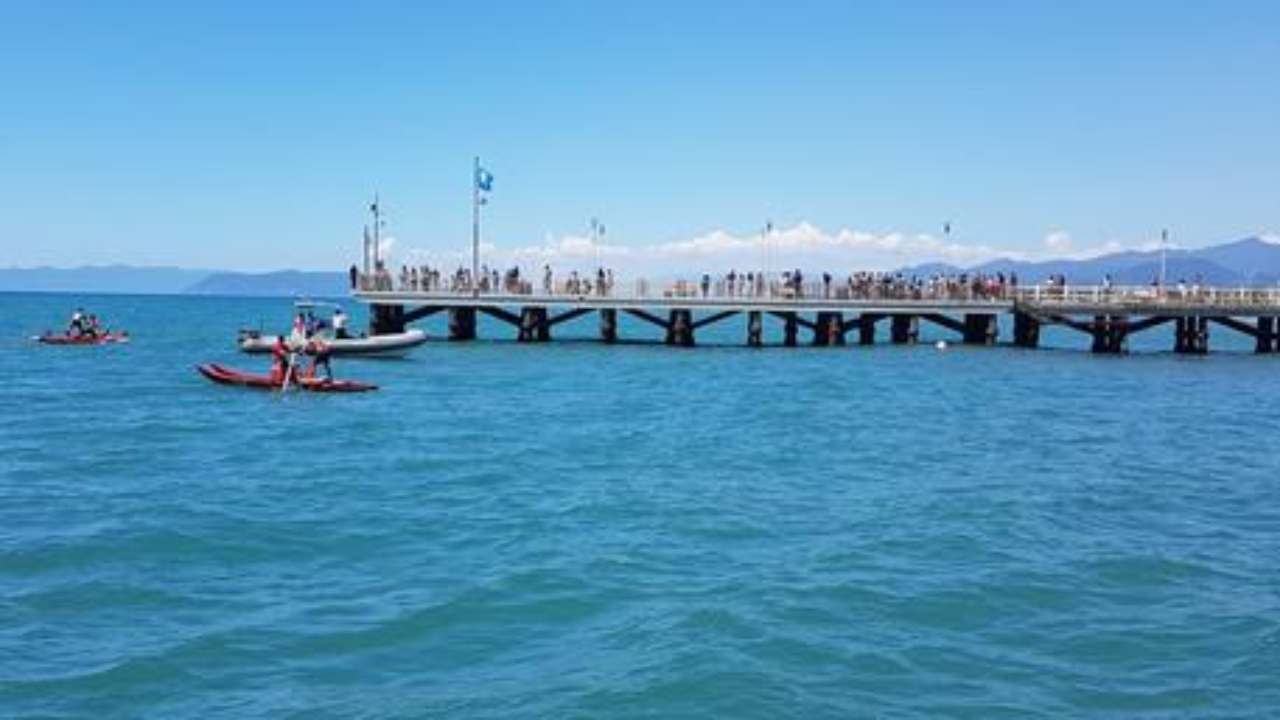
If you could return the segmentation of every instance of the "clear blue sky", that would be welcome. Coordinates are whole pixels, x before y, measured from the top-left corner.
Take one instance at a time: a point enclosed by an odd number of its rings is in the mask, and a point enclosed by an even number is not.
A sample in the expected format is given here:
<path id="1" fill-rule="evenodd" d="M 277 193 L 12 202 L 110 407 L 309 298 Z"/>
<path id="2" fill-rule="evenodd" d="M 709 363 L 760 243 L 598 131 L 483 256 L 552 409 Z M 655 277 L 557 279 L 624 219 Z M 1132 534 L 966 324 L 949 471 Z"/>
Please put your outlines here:
<path id="1" fill-rule="evenodd" d="M 612 242 L 638 246 L 683 240 L 720 229 L 748 235 L 769 218 L 781 227 L 805 221 L 824 229 L 933 234 L 949 218 L 959 241 L 1033 251 L 1051 231 L 1067 231 L 1078 246 L 1146 242 L 1167 224 L 1182 245 L 1199 245 L 1280 229 L 1280 2 L 876 3 L 342 3 L 8 3 L 0 27 L 0 266 L 118 262 L 250 269 L 342 266 L 355 259 L 370 194 L 379 189 L 401 244 L 436 249 L 463 247 L 469 238 L 470 164 L 478 153 L 497 179 L 486 219 L 486 239 L 506 247 L 583 232 L 592 214 L 605 218 Z"/>

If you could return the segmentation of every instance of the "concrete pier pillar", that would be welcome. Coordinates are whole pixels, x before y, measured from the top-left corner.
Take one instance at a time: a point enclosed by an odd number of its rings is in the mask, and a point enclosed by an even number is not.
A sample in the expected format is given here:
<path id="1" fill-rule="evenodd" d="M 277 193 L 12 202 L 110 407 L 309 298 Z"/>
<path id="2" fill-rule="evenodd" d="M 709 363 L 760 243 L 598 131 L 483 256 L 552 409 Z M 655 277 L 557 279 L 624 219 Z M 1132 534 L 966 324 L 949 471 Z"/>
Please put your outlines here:
<path id="1" fill-rule="evenodd" d="M 1280 352 L 1280 341 L 1277 337 L 1277 317 L 1260 316 L 1257 320 L 1256 353 L 1267 353 Z"/>
<path id="2" fill-rule="evenodd" d="M 986 313 L 981 314 L 965 314 L 964 319 L 964 335 L 963 340 L 964 344 L 994 345 L 998 337 L 997 315 Z"/>
<path id="3" fill-rule="evenodd" d="M 858 329 L 859 345 L 868 346 L 875 344 L 876 325 L 882 316 L 871 314 L 865 314 L 859 316 L 857 325 Z"/>
<path id="4" fill-rule="evenodd" d="M 692 311 L 687 309 L 674 309 L 670 312 L 665 344 L 679 346 L 690 347 L 694 345 L 694 332 L 692 316 Z"/>
<path id="5" fill-rule="evenodd" d="M 1025 313 L 1017 312 L 1014 316 L 1014 343 L 1017 347 L 1028 348 L 1034 348 L 1038 347 L 1041 325 L 1040 321 L 1035 317 Z"/>
<path id="6" fill-rule="evenodd" d="M 842 312 L 818 312 L 815 319 L 813 345 L 818 346 L 832 346 L 844 344 L 843 319 Z"/>
<path id="7" fill-rule="evenodd" d="M 785 347 L 794 347 L 797 345 L 798 323 L 795 313 L 788 312 L 783 314 L 783 328 L 784 332 L 783 343 Z"/>
<path id="8" fill-rule="evenodd" d="M 895 344 L 914 344 L 918 341 L 919 331 L 919 318 L 914 315 L 893 315 L 891 321 L 891 342 Z"/>
<path id="9" fill-rule="evenodd" d="M 1092 325 L 1092 334 L 1093 338 L 1092 349 L 1093 353 L 1110 354 L 1118 354 L 1127 351 L 1128 321 L 1127 316 L 1097 315 Z"/>
<path id="10" fill-rule="evenodd" d="M 547 307 L 524 307 L 521 311 L 521 317 L 518 332 L 518 342 L 546 342 L 550 340 L 550 330 L 547 320 L 548 320 Z"/>
<path id="11" fill-rule="evenodd" d="M 453 341 L 466 341 L 476 339 L 476 309 L 468 307 L 451 307 L 448 311 L 448 317 L 449 339 Z"/>
<path id="12" fill-rule="evenodd" d="M 601 340 L 606 343 L 615 343 L 617 340 L 617 309 L 603 309 L 600 311 L 599 326 Z"/>
<path id="13" fill-rule="evenodd" d="M 750 347 L 763 347 L 763 322 L 762 313 L 758 311 L 750 311 L 747 316 L 747 345 Z"/>
<path id="14" fill-rule="evenodd" d="M 1209 336 L 1208 319 L 1203 317 L 1190 316 L 1175 318 L 1175 343 L 1174 352 L 1183 354 L 1204 354 L 1208 352 Z"/>
<path id="15" fill-rule="evenodd" d="M 405 328 L 403 305 L 372 304 L 370 308 L 370 335 L 380 335 L 404 332 Z"/>

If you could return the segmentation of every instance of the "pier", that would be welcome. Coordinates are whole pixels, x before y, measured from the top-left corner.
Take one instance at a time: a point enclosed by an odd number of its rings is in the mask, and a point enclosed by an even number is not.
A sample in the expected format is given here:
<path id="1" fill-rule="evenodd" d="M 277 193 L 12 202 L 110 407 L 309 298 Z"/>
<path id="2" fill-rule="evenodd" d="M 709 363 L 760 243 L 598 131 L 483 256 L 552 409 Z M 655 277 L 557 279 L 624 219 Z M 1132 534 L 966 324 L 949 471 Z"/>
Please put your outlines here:
<path id="1" fill-rule="evenodd" d="M 972 345 L 993 345 L 1004 342 L 1023 348 L 1038 348 L 1042 327 L 1059 326 L 1087 335 L 1093 353 L 1124 354 L 1131 336 L 1165 326 L 1173 328 L 1170 350 L 1184 354 L 1208 353 L 1212 327 L 1249 336 L 1257 353 L 1280 353 L 1280 289 L 1198 287 L 1193 290 L 1151 287 L 1004 286 L 989 292 L 967 288 L 935 292 L 892 293 L 858 292 L 819 283 L 783 290 L 776 286 L 726 289 L 723 284 L 670 283 L 659 288 L 643 279 L 625 292 L 574 293 L 561 285 L 536 294 L 526 287 L 514 292 L 377 287 L 362 281 L 351 297 L 370 306 L 370 334 L 402 332 L 410 323 L 442 312 L 448 316 L 448 338 L 456 342 L 476 339 L 478 315 L 488 316 L 510 326 L 512 340 L 528 343 L 551 342 L 558 325 L 586 315 L 597 315 L 599 341 L 612 344 L 620 339 L 619 315 L 628 315 L 660 329 L 663 342 L 671 346 L 695 347 L 700 330 L 717 323 L 740 322 L 744 346 L 830 346 L 875 344 L 879 327 L 887 327 L 891 344 L 915 344 L 925 323 L 948 330 L 957 342 Z M 1011 315 L 1012 337 L 1001 339 L 999 317 Z"/>

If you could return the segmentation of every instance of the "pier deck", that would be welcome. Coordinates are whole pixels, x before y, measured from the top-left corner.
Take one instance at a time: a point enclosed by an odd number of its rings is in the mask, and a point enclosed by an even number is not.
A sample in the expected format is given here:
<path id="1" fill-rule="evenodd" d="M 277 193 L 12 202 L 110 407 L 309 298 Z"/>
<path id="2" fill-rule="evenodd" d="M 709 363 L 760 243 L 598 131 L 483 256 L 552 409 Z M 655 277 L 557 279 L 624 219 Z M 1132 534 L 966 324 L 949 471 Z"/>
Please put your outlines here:
<path id="1" fill-rule="evenodd" d="M 443 311 L 449 314 L 449 339 L 467 340 L 475 338 L 477 312 L 503 321 L 515 328 L 517 341 L 548 342 L 553 326 L 594 312 L 599 315 L 601 341 L 612 342 L 618 339 L 617 315 L 620 311 L 663 329 L 668 345 L 693 346 L 697 330 L 740 314 L 746 316 L 746 344 L 764 345 L 764 316 L 781 320 L 783 346 L 798 346 L 801 332 L 812 332 L 812 345 L 842 345 L 852 332 L 860 344 L 874 344 L 878 322 L 890 322 L 892 343 L 915 343 L 920 322 L 929 322 L 960 334 L 960 341 L 971 344 L 996 344 L 999 331 L 998 315 L 1013 316 L 1013 345 L 1036 348 L 1041 326 L 1060 325 L 1092 336 L 1095 353 L 1126 352 L 1129 335 L 1166 324 L 1175 325 L 1173 350 L 1184 353 L 1207 353 L 1210 323 L 1255 338 L 1257 353 L 1280 353 L 1280 289 L 1200 288 L 1193 290 L 1147 287 L 1004 287 L 993 293 L 963 290 L 943 293 L 852 293 L 846 288 L 807 287 L 800 293 L 702 293 L 696 286 L 651 293 L 642 281 L 632 292 L 607 294 L 483 292 L 406 289 L 353 290 L 353 299 L 371 305 L 371 333 L 400 332 L 408 323 Z"/>

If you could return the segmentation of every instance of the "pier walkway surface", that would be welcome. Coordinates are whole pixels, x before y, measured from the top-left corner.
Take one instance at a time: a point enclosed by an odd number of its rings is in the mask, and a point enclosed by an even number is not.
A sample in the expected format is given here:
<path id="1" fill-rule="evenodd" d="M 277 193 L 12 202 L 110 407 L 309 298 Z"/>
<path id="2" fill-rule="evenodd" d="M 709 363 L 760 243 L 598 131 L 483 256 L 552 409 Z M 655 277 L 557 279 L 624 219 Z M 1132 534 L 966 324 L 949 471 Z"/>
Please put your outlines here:
<path id="1" fill-rule="evenodd" d="M 1014 346 L 1037 347 L 1042 326 L 1059 325 L 1090 335 L 1094 353 L 1125 353 L 1130 335 L 1167 324 L 1174 326 L 1173 351 L 1194 354 L 1208 352 L 1211 323 L 1251 337 L 1258 353 L 1280 353 L 1280 288 L 1253 288 L 1128 286 L 1124 287 L 1039 285 L 893 287 L 876 285 L 860 288 L 819 283 L 791 286 L 746 287 L 677 282 L 660 286 L 640 279 L 621 291 L 612 285 L 586 293 L 562 284 L 534 293 L 527 283 L 511 291 L 426 289 L 410 287 L 352 290 L 353 299 L 371 305 L 370 329 L 373 334 L 401 332 L 408 323 L 443 311 L 448 314 L 450 340 L 474 339 L 477 312 L 510 324 L 520 342 L 549 342 L 554 326 L 593 312 L 599 314 L 599 336 L 604 343 L 617 341 L 619 311 L 661 328 L 668 345 L 694 346 L 697 330 L 740 314 L 746 316 L 745 343 L 751 346 L 763 346 L 766 315 L 779 321 L 783 346 L 809 345 L 843 345 L 851 335 L 860 344 L 874 344 L 878 323 L 888 321 L 892 343 L 913 343 L 918 339 L 920 322 L 930 322 L 957 333 L 962 343 L 995 344 L 999 338 L 998 315 L 1012 315 Z"/>

